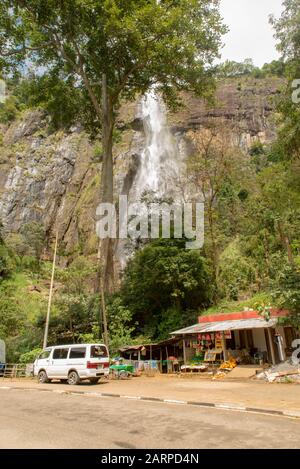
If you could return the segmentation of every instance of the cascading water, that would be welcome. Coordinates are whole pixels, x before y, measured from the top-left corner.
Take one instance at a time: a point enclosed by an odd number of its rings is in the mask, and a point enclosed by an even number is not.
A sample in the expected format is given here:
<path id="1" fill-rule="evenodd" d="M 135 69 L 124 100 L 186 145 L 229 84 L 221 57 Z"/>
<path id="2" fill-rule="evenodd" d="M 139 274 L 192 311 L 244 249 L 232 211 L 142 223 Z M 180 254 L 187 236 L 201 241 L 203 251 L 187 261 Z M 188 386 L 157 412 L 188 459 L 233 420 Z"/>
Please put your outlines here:
<path id="1" fill-rule="evenodd" d="M 140 104 L 140 115 L 143 122 L 145 137 L 145 147 L 141 154 L 140 162 L 140 166 L 135 183 L 135 197 L 140 198 L 146 192 L 152 192 L 155 197 L 165 197 L 174 196 L 175 191 L 174 183 L 180 171 L 181 161 L 179 148 L 167 125 L 166 114 L 166 108 L 161 98 L 152 90 L 145 95 Z"/>
<path id="2" fill-rule="evenodd" d="M 179 136 L 173 136 L 167 124 L 166 107 L 163 101 L 155 91 L 151 89 L 142 99 L 139 105 L 138 112 L 138 117 L 143 121 L 144 135 L 144 145 L 140 153 L 139 167 L 131 188 L 128 194 L 128 202 L 131 204 L 142 201 L 144 195 L 149 195 L 148 200 L 155 201 L 161 200 L 176 201 L 181 200 L 181 194 L 177 184 L 184 164 L 185 156 L 185 149 L 183 141 Z M 136 242 L 133 240 L 119 240 L 116 255 L 120 264 L 121 270 L 125 267 L 128 260 L 136 247 Z"/>

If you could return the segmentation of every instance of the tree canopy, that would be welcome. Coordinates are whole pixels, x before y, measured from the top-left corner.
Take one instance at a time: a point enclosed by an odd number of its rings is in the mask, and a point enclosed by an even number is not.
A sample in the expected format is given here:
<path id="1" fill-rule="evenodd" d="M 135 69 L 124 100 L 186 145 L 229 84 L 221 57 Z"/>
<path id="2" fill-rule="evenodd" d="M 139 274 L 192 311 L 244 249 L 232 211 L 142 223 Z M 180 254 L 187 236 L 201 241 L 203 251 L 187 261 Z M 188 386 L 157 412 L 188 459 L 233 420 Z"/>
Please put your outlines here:
<path id="1" fill-rule="evenodd" d="M 164 0 L 160 2 L 153 0 L 126 0 L 86 0 L 34 0 L 30 2 L 22 0 L 3 0 L 0 7 L 0 44 L 2 73 L 9 72 L 13 69 L 20 72 L 22 66 L 37 71 L 39 75 L 53 74 L 61 78 L 73 88 L 81 89 L 84 96 L 90 98 L 85 101 L 95 117 L 95 124 L 101 124 L 103 111 L 101 103 L 102 73 L 106 75 L 109 96 L 113 106 L 118 106 L 121 99 L 133 99 L 137 93 L 145 93 L 154 83 L 168 102 L 173 103 L 177 98 L 173 90 L 192 89 L 201 94 L 208 91 L 212 76 L 207 69 L 218 55 L 222 33 L 226 32 L 219 13 L 217 0 Z M 77 77 L 75 81 L 67 81 L 73 76 Z M 47 87 L 51 88 L 56 85 L 49 82 Z"/>

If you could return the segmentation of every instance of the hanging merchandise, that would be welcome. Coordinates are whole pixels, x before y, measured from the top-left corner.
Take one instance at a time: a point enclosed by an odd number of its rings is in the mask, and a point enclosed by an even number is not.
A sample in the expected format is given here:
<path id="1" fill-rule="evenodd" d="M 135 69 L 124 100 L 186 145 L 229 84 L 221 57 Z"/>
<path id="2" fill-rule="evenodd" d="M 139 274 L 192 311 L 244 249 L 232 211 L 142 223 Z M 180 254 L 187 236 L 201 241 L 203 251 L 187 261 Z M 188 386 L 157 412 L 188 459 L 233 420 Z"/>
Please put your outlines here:
<path id="1" fill-rule="evenodd" d="M 221 349 L 222 347 L 222 340 L 220 339 L 216 339 L 215 344 L 215 348 L 217 349 Z"/>

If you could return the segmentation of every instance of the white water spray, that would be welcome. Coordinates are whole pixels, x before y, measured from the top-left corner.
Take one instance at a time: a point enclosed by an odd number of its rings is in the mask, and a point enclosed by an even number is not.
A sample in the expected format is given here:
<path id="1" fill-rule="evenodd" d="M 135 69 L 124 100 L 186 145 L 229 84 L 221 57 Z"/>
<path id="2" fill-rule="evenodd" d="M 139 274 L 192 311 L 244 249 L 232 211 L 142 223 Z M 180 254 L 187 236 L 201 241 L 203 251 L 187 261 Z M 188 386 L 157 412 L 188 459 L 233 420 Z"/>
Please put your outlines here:
<path id="1" fill-rule="evenodd" d="M 166 107 L 161 98 L 152 90 L 145 95 L 140 105 L 140 114 L 143 122 L 145 135 L 145 147 L 141 155 L 140 168 L 136 180 L 136 196 L 140 197 L 146 192 L 153 192 L 156 197 L 170 196 L 174 195 L 174 182 L 178 177 L 180 169 L 180 152 L 176 140 L 172 135 L 168 127 L 166 117 Z"/>
<path id="2" fill-rule="evenodd" d="M 160 199 L 178 201 L 182 199 L 180 192 L 176 184 L 178 183 L 182 169 L 185 164 L 185 147 L 182 138 L 173 136 L 167 124 L 167 112 L 166 107 L 162 99 L 158 96 L 154 90 L 150 90 L 142 99 L 139 105 L 138 116 L 143 121 L 145 143 L 140 155 L 140 161 L 139 168 L 132 187 L 128 195 L 130 203 L 140 202 L 143 195 L 149 193 L 154 200 Z M 135 245 L 133 241 L 129 242 L 123 240 L 119 240 L 116 254 L 122 270 L 126 265 L 128 259 L 132 253 Z"/>

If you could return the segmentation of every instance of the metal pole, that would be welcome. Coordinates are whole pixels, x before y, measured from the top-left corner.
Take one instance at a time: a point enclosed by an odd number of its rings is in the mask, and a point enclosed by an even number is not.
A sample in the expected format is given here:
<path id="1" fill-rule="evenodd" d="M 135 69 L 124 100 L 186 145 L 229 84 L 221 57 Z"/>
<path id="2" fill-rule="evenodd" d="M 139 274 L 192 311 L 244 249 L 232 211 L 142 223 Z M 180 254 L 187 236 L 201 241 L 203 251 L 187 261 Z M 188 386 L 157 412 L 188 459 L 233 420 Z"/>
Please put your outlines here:
<path id="1" fill-rule="evenodd" d="M 44 336 L 43 344 L 43 348 L 44 350 L 47 346 L 48 337 L 49 325 L 50 315 L 52 299 L 53 290 L 54 278 L 55 271 L 56 259 L 58 240 L 58 232 L 57 230 L 56 234 L 54 252 L 51 278 L 49 296 L 48 303 L 46 320 Z"/>
<path id="2" fill-rule="evenodd" d="M 100 285 L 101 307 L 101 315 L 103 317 L 99 319 L 101 320 L 102 318 L 103 331 L 103 341 L 107 348 L 109 347 L 108 329 L 107 322 L 106 308 L 105 293 L 103 278 L 104 267 L 101 263 L 101 239 L 99 242 L 98 249 L 98 253 L 97 257 L 99 264 L 99 270 L 100 274 L 99 279 Z"/>

